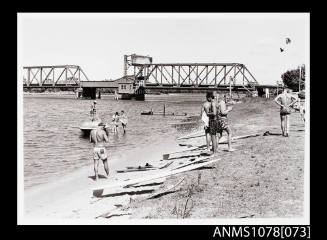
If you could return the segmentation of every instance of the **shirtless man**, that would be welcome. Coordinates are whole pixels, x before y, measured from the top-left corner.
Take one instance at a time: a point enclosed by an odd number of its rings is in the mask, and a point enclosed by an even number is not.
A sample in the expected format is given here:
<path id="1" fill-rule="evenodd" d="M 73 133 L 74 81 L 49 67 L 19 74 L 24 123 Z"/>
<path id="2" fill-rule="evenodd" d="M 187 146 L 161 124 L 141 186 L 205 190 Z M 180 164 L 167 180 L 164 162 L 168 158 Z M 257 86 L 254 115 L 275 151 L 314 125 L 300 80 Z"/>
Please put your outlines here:
<path id="1" fill-rule="evenodd" d="M 216 154 L 217 152 L 217 141 L 216 136 L 217 128 L 216 130 L 217 124 L 217 104 L 213 99 L 213 93 L 209 91 L 206 95 L 206 102 L 204 102 L 201 108 L 201 117 L 203 113 L 204 110 L 205 112 L 209 118 L 209 126 L 205 128 L 206 139 L 207 145 L 207 149 L 210 150 L 210 140 L 211 140 L 213 148 L 213 153 Z"/>
<path id="2" fill-rule="evenodd" d="M 112 117 L 112 122 L 114 123 L 113 130 L 114 133 L 118 133 L 119 116 L 119 114 L 117 111 Z"/>
<path id="3" fill-rule="evenodd" d="M 223 131 L 227 131 L 226 132 L 228 135 L 228 151 L 232 152 L 233 151 L 234 151 L 231 146 L 232 132 L 228 124 L 227 114 L 232 110 L 232 107 L 228 108 L 226 107 L 226 103 L 224 99 L 220 99 L 218 94 L 217 92 L 215 98 L 217 102 L 217 142 L 219 145 L 219 139 L 222 135 Z"/>
<path id="4" fill-rule="evenodd" d="M 123 109 L 121 112 L 121 114 L 119 119 L 122 125 L 123 130 L 124 134 L 126 132 L 126 128 L 128 120 L 127 116 L 124 111 Z"/>
<path id="5" fill-rule="evenodd" d="M 109 175 L 109 169 L 107 160 L 108 156 L 105 146 L 106 145 L 104 144 L 109 142 L 108 136 L 109 134 L 106 128 L 106 131 L 105 128 L 105 124 L 103 123 L 98 123 L 98 128 L 91 131 L 90 136 L 90 142 L 94 143 L 93 155 L 94 163 L 95 181 L 99 180 L 98 179 L 98 172 L 99 160 L 101 159 L 103 162 L 105 171 L 108 177 Z"/>
<path id="6" fill-rule="evenodd" d="M 279 94 L 274 100 L 276 104 L 277 104 L 281 107 L 280 110 L 281 126 L 282 132 L 282 136 L 287 137 L 289 136 L 289 129 L 290 121 L 291 107 L 297 100 L 296 98 L 289 93 L 287 88 L 284 88 L 284 89 L 283 93 Z"/>

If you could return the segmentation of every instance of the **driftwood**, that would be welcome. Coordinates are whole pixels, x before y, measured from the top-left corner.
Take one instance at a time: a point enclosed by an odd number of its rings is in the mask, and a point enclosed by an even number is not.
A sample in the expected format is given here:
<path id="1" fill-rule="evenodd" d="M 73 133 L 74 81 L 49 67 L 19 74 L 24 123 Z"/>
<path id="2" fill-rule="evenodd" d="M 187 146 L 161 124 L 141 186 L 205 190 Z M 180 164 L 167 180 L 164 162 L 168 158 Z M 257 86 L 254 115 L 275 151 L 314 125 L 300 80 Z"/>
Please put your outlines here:
<path id="1" fill-rule="evenodd" d="M 210 161 L 202 163 L 197 164 L 192 166 L 188 166 L 180 169 L 172 170 L 162 170 L 162 172 L 157 174 L 153 174 L 148 176 L 138 178 L 129 180 L 127 181 L 118 181 L 118 182 L 105 185 L 99 186 L 92 188 L 94 196 L 98 196 L 103 194 L 104 190 L 113 192 L 116 191 L 121 191 L 121 188 L 127 186 L 131 186 L 140 183 L 169 176 L 188 171 L 208 165 L 215 162 L 219 160 L 220 159 L 215 159 Z M 120 189 L 116 189 L 119 188 L 120 186 Z"/>

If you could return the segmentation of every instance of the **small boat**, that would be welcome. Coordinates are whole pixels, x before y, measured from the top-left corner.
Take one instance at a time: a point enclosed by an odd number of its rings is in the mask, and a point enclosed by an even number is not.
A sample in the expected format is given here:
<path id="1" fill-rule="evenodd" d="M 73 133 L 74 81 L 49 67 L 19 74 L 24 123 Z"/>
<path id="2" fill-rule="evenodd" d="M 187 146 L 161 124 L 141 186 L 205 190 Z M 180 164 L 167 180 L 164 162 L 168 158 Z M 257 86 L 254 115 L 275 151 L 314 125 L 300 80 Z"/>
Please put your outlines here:
<path id="1" fill-rule="evenodd" d="M 99 126 L 97 125 L 101 122 L 100 118 L 99 120 L 91 121 L 87 121 L 82 123 L 80 127 L 79 127 L 82 132 L 86 135 L 90 134 L 91 130 L 95 129 Z"/>
<path id="2" fill-rule="evenodd" d="M 153 115 L 153 111 L 147 111 L 149 112 L 144 111 L 140 113 L 142 114 L 140 115 Z"/>

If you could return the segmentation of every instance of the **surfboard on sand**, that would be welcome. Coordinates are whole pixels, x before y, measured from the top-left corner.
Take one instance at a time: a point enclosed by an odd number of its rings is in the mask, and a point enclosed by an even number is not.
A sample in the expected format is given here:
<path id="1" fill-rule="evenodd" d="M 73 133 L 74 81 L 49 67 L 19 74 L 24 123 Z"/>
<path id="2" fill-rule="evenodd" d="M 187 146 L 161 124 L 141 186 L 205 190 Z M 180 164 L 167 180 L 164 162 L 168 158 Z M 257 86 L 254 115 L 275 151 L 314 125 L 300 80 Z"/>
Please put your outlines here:
<path id="1" fill-rule="evenodd" d="M 205 127 L 208 127 L 209 125 L 209 118 L 204 110 L 201 117 L 202 122 L 203 122 Z"/>

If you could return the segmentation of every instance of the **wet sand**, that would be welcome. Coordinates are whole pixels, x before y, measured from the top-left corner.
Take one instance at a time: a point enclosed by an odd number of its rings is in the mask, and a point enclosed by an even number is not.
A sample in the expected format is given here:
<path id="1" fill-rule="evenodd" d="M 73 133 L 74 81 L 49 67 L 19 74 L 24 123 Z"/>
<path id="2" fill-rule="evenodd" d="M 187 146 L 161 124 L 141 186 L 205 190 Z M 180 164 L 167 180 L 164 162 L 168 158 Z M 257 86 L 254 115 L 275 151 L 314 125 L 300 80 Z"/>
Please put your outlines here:
<path id="1" fill-rule="evenodd" d="M 87 167 L 82 168 L 75 172 L 59 179 L 55 182 L 42 185 L 36 187 L 25 191 L 25 220 L 40 222 L 62 219 L 71 219 L 75 220 L 82 219 L 93 219 L 107 210 L 106 206 L 112 205 L 110 198 L 107 202 L 106 200 L 97 201 L 98 199 L 92 196 L 92 188 L 98 185 L 106 184 L 113 181 L 123 179 L 127 179 L 129 174 L 124 174 L 116 173 L 116 170 L 123 169 L 127 166 L 137 166 L 160 161 L 164 153 L 178 151 L 180 148 L 176 142 L 172 139 L 168 139 L 163 141 L 161 145 L 149 145 L 147 149 L 141 149 L 125 154 L 123 158 L 109 160 L 110 175 L 108 179 L 104 178 L 105 172 L 101 161 L 99 165 L 99 175 L 100 179 L 96 182 L 94 176 L 93 164 Z M 129 200 L 129 196 L 124 196 L 118 200 L 120 203 L 125 199 Z M 89 161 L 93 163 L 92 159 Z M 144 154 L 145 150 L 147 154 Z"/>

